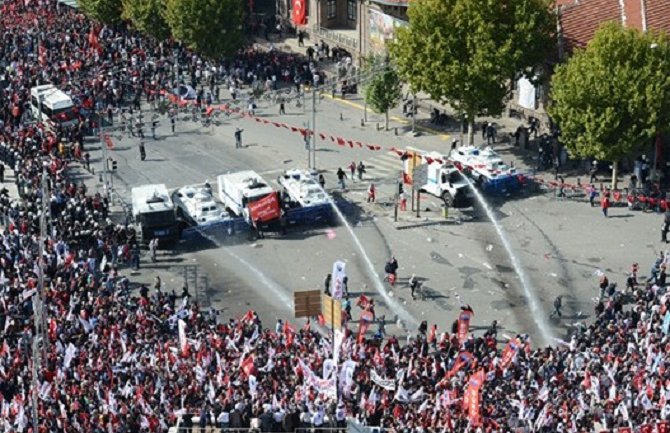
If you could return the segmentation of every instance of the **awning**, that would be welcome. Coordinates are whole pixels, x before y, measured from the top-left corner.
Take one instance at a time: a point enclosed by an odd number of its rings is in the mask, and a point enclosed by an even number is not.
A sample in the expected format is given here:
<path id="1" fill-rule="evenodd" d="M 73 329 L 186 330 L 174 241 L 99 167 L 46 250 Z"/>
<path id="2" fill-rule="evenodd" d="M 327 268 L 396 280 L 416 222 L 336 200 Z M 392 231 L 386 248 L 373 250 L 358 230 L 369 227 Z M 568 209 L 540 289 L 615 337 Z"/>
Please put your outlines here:
<path id="1" fill-rule="evenodd" d="M 390 6 L 403 6 L 407 7 L 409 4 L 411 0 L 371 0 L 372 2 L 383 5 Z"/>

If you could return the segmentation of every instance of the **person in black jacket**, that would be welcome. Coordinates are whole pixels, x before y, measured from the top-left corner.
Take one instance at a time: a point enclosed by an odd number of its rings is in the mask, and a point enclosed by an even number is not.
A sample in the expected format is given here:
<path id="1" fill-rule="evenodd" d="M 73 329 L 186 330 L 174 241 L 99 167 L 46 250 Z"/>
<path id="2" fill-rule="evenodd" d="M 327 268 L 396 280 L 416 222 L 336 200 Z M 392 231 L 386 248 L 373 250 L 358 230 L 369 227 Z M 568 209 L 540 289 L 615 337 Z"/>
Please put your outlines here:
<path id="1" fill-rule="evenodd" d="M 668 232 L 670 229 L 670 210 L 665 212 L 664 221 L 662 225 L 661 232 L 661 242 L 667 243 L 668 242 L 667 237 Z"/>

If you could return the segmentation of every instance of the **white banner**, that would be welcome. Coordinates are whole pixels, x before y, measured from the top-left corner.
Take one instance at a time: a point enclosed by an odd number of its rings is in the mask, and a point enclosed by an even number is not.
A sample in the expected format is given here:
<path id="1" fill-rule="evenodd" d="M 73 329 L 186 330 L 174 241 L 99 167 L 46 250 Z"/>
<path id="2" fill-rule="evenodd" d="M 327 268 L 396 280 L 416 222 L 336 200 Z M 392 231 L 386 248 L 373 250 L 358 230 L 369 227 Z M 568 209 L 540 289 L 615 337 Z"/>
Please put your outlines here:
<path id="1" fill-rule="evenodd" d="M 334 299 L 342 299 L 344 294 L 344 286 L 345 268 L 346 264 L 341 261 L 336 261 L 333 265 L 332 277 L 331 284 L 331 292 Z"/>
<path id="2" fill-rule="evenodd" d="M 521 77 L 517 82 L 518 94 L 518 104 L 522 107 L 533 110 L 537 109 L 536 108 L 536 89 L 534 85 L 525 77 Z"/>
<path id="3" fill-rule="evenodd" d="M 331 359 L 325 359 L 323 363 L 323 368 L 322 375 L 323 379 L 330 379 L 334 372 L 335 373 L 336 373 L 337 367 L 336 363 Z"/>
<path id="4" fill-rule="evenodd" d="M 382 388 L 388 390 L 395 390 L 395 383 L 393 379 L 384 379 L 379 376 L 374 369 L 371 372 L 371 380 L 376 384 Z"/>
<path id="5" fill-rule="evenodd" d="M 321 379 L 312 373 L 309 384 L 320 394 L 331 398 L 335 398 L 337 394 L 336 389 L 336 380 L 334 377 L 330 379 Z"/>

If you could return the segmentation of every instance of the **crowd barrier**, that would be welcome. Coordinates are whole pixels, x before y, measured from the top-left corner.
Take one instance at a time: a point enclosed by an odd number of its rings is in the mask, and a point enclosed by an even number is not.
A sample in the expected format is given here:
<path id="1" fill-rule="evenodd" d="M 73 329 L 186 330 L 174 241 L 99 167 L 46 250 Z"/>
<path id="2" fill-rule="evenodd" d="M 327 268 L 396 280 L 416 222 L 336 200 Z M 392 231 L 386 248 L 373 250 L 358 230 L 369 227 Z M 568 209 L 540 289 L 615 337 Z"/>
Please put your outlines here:
<path id="1" fill-rule="evenodd" d="M 669 208 L 669 200 L 665 193 L 658 191 L 653 193 L 641 188 L 634 188 L 612 189 L 608 188 L 603 184 L 574 184 L 564 183 L 554 180 L 546 180 L 539 177 L 533 177 L 527 176 L 527 182 L 534 182 L 541 191 L 551 191 L 555 193 L 557 197 L 582 201 L 589 201 L 591 192 L 594 191 L 594 198 L 600 200 L 604 193 L 609 193 L 610 206 L 617 207 L 627 207 L 632 210 L 664 212 Z"/>

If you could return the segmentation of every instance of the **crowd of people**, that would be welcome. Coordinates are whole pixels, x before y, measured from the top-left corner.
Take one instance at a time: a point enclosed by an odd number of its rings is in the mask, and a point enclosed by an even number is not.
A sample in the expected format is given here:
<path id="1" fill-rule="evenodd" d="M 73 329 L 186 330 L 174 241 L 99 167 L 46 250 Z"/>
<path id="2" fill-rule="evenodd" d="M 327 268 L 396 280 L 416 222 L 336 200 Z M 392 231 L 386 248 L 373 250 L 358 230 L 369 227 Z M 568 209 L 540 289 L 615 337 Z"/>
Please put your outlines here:
<path id="1" fill-rule="evenodd" d="M 60 150 L 62 141 L 75 142 L 82 148 L 92 125 L 91 110 L 119 110 L 143 95 L 150 101 L 160 90 L 184 81 L 202 89 L 224 83 L 236 86 L 279 77 L 289 82 L 310 70 L 309 63 L 296 64 L 289 55 L 245 50 L 235 59 L 213 65 L 173 43 L 151 41 L 131 32 L 96 25 L 77 12 L 51 1 L 6 1 L 0 4 L 0 160 L 14 172 L 19 198 L 0 193 L 3 229 L 0 247 L 0 429 L 5 432 L 164 432 L 181 417 L 183 426 L 253 427 L 263 431 L 291 431 L 300 427 L 344 427 L 347 417 L 394 431 L 511 431 L 582 432 L 630 427 L 668 432 L 665 421 L 670 414 L 669 298 L 665 288 L 667 256 L 655 260 L 649 282 L 637 281 L 624 293 L 611 289 L 602 292 L 591 324 L 576 328 L 567 341 L 557 341 L 554 347 L 532 347 L 528 336 L 518 335 L 499 346 L 496 325 L 477 337 L 463 327 L 464 317 L 445 329 L 423 323 L 413 336 L 402 342 L 381 328 L 374 338 L 356 331 L 355 325 L 327 337 L 308 324 L 300 329 L 280 320 L 274 327 L 265 326 L 252 310 L 238 318 L 223 319 L 214 311 L 202 311 L 184 287 L 179 295 L 160 284 L 134 291 L 122 272 L 126 264 L 136 263 L 139 252 L 133 230 L 110 221 L 107 198 L 68 178 L 71 157 Z M 32 85 L 53 82 L 72 94 L 81 106 L 79 124 L 69 128 L 49 128 L 26 115 Z M 34 382 L 31 345 L 35 335 L 33 312 L 42 276 L 47 350 Z M 371 303 L 361 299 L 351 316 L 370 317 Z M 38 391 L 38 427 L 32 425 L 33 391 Z M 45 209 L 48 217 L 44 228 L 40 217 Z"/>

